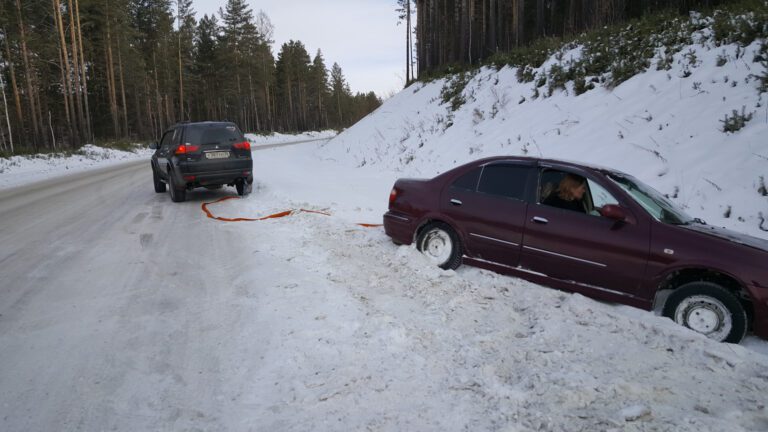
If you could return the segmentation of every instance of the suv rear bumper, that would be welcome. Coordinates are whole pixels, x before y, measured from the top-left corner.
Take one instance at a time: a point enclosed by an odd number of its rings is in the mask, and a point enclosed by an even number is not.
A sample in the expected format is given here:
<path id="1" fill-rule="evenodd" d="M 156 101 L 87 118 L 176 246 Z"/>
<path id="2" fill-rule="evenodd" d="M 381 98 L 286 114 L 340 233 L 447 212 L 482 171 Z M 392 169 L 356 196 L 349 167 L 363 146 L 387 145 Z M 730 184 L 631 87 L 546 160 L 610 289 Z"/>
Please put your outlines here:
<path id="1" fill-rule="evenodd" d="M 250 185 L 253 181 L 253 163 L 251 159 L 243 159 L 239 160 L 230 160 L 225 163 L 219 163 L 215 164 L 209 163 L 179 161 L 179 171 L 173 171 L 179 184 L 186 184 L 188 188 L 192 188 L 202 186 L 232 184 L 241 179 L 247 181 Z"/>

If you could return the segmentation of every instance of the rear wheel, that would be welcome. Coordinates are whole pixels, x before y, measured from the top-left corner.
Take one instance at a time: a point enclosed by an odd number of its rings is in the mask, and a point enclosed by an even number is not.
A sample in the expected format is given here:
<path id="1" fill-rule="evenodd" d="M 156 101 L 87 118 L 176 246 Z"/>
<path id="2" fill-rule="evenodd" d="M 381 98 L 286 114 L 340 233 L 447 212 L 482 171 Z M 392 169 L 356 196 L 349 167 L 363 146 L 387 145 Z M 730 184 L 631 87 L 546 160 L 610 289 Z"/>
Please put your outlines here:
<path id="1" fill-rule="evenodd" d="M 458 236 L 452 228 L 444 223 L 436 222 L 428 225 L 421 232 L 417 240 L 417 248 L 440 267 L 447 270 L 458 268 L 461 263 L 462 253 L 461 243 Z"/>
<path id="2" fill-rule="evenodd" d="M 169 185 L 171 198 L 173 202 L 184 202 L 186 198 L 186 190 L 184 185 L 177 185 L 176 183 L 175 176 L 170 171 L 168 176 L 170 180 L 170 184 Z"/>
<path id="3" fill-rule="evenodd" d="M 243 196 L 247 195 L 251 192 L 252 186 L 247 183 L 246 181 L 242 180 L 238 180 L 235 185 L 237 192 L 239 196 Z"/>
<path id="4" fill-rule="evenodd" d="M 160 178 L 157 172 L 153 166 L 153 178 L 154 188 L 156 193 L 164 193 L 166 190 L 166 185 Z"/>
<path id="5" fill-rule="evenodd" d="M 709 282 L 692 282 L 683 285 L 670 294 L 663 309 L 663 315 L 680 324 L 719 342 L 738 343 L 744 338 L 747 330 L 747 316 L 744 308 L 737 297 L 732 293 L 719 285 Z"/>

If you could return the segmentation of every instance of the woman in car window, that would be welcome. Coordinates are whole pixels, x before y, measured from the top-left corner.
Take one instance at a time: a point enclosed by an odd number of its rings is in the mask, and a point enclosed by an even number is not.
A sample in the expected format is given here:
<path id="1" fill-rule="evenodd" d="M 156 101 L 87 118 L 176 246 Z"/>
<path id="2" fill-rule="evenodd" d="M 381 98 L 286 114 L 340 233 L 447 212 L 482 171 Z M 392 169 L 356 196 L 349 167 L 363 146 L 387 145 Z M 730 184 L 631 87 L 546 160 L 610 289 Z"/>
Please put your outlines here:
<path id="1" fill-rule="evenodd" d="M 556 190 L 549 194 L 542 204 L 563 209 L 586 213 L 586 209 L 582 200 L 586 190 L 586 178 L 572 174 L 566 174 L 560 182 Z"/>

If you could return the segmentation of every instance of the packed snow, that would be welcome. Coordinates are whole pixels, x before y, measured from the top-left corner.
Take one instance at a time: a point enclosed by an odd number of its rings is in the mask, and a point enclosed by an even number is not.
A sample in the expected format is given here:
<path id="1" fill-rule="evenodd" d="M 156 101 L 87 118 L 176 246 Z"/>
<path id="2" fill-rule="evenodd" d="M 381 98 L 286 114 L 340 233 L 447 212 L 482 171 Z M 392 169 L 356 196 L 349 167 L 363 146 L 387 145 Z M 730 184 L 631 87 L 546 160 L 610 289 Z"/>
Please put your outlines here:
<path id="1" fill-rule="evenodd" d="M 767 238 L 761 218 L 768 214 L 768 199 L 758 191 L 768 162 L 767 126 L 760 114 L 735 134 L 719 132 L 719 120 L 733 108 L 767 106 L 753 86 L 747 61 L 734 60 L 719 68 L 714 65 L 716 52 L 709 47 L 694 46 L 701 64 L 685 79 L 678 70 L 645 72 L 611 91 L 600 87 L 578 97 L 561 92 L 531 101 L 532 84 L 517 83 L 513 69 L 482 69 L 465 89 L 468 102 L 453 114 L 439 99 L 443 81 L 414 85 L 384 103 L 380 109 L 329 142 L 254 150 L 255 189 L 246 199 L 224 201 L 208 206 L 216 216 L 257 218 L 289 209 L 321 210 L 330 214 L 304 213 L 258 222 L 228 223 L 206 219 L 198 206 L 232 194 L 233 190 L 190 192 L 186 204 L 174 205 L 167 196 L 155 195 L 146 176 L 147 210 L 139 222 L 154 230 L 164 217 L 194 228 L 203 242 L 220 234 L 243 251 L 226 266 L 169 277 L 170 286 L 133 293 L 132 299 L 157 306 L 159 313 L 119 319 L 140 334 L 117 336 L 139 346 L 146 330 L 167 342 L 159 351 L 114 353 L 114 370 L 99 370 L 99 381 L 116 382 L 118 392 L 90 400 L 67 420 L 99 429 L 306 430 L 422 430 L 593 431 L 597 430 L 768 431 L 768 342 L 751 337 L 740 345 L 718 344 L 651 312 L 600 302 L 467 266 L 448 272 L 435 267 L 412 246 L 395 246 L 379 227 L 365 228 L 358 223 L 380 224 L 392 183 L 399 177 L 429 177 L 475 158 L 501 154 L 542 156 L 610 166 L 637 176 L 709 222 Z M 159 252 L 143 264 L 164 275 L 162 262 L 177 255 Z M 180 277 L 189 289 L 215 288 L 199 299 L 177 293 Z M 53 315 L 41 329 L 27 324 L 30 339 L 56 325 Z M 256 146 L 298 140 L 277 135 Z M 75 390 L 83 397 L 94 384 L 87 381 Z M 0 405 L 0 413 L 15 421 L 18 414 Z M 21 339 L 11 339 L 18 350 L 29 346 Z M 187 326 L 198 332 L 189 338 Z"/>
<path id="2" fill-rule="evenodd" d="M 288 217 L 261 222 L 222 223 L 221 229 L 253 239 L 255 252 L 277 258 L 296 270 L 286 280 L 284 271 L 254 316 L 267 313 L 284 319 L 263 323 L 273 338 L 266 355 L 269 368 L 254 371 L 241 387 L 259 388 L 269 384 L 269 393 L 250 391 L 245 402 L 260 412 L 259 426 L 269 430 L 518 430 L 522 431 L 665 430 L 687 431 L 762 430 L 768 425 L 764 394 L 768 387 L 768 343 L 751 337 L 743 347 L 715 343 L 652 313 L 624 306 L 607 304 L 471 267 L 446 272 L 436 267 L 412 246 L 395 246 L 380 228 L 364 228 L 357 224 L 379 222 L 388 191 L 398 172 L 361 168 L 339 169 L 338 162 L 319 160 L 300 146 L 255 152 L 257 178 L 253 194 L 243 200 L 231 200 L 208 206 L 216 216 L 256 218 L 288 209 L 323 210 L 332 216 L 301 212 Z M 270 280 L 270 276 L 256 271 L 237 280 Z M 301 173 L 284 169 L 286 163 L 309 168 Z"/>

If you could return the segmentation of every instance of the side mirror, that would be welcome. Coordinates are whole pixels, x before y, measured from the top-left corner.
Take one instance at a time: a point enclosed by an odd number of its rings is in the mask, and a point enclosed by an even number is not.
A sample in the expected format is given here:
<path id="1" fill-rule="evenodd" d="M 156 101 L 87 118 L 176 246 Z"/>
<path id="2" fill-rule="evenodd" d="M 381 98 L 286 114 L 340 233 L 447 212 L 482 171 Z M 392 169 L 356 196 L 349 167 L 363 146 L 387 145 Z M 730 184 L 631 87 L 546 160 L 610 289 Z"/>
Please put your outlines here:
<path id="1" fill-rule="evenodd" d="M 626 214 L 623 208 L 617 205 L 609 204 L 602 207 L 599 211 L 601 216 L 617 221 L 622 221 L 626 220 Z"/>
<path id="2" fill-rule="evenodd" d="M 159 148 L 159 144 L 156 140 L 155 142 L 151 142 L 149 146 L 150 149 L 155 150 Z"/>

